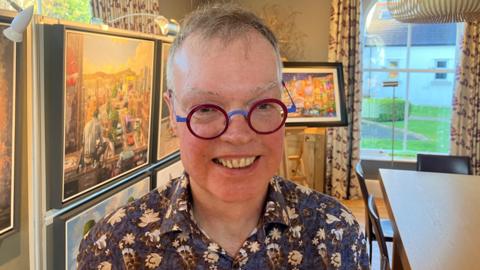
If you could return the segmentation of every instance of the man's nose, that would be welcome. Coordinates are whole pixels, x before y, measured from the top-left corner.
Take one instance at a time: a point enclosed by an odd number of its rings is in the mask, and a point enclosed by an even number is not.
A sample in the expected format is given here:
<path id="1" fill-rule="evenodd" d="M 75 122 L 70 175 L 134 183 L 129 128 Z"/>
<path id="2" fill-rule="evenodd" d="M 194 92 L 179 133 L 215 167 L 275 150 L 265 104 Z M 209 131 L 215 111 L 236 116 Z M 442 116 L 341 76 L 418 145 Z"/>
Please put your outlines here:
<path id="1" fill-rule="evenodd" d="M 236 113 L 229 113 L 229 125 L 226 131 L 220 138 L 225 141 L 234 144 L 245 144 L 251 141 L 255 137 L 255 133 L 250 127 L 248 123 L 247 117 L 247 113 L 239 111 L 233 111 Z"/>

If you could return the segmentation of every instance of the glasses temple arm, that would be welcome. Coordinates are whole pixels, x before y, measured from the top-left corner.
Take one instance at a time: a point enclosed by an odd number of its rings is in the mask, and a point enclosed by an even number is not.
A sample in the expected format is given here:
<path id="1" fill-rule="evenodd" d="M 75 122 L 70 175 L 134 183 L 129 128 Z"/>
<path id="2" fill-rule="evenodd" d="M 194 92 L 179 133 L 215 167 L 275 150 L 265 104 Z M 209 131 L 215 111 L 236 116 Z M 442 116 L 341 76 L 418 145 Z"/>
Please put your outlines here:
<path id="1" fill-rule="evenodd" d="M 288 109 L 287 111 L 290 113 L 296 112 L 296 106 L 292 97 L 289 92 L 288 88 L 287 88 L 285 83 L 282 79 L 282 84 L 288 95 L 291 101 L 291 105 L 292 104 Z"/>

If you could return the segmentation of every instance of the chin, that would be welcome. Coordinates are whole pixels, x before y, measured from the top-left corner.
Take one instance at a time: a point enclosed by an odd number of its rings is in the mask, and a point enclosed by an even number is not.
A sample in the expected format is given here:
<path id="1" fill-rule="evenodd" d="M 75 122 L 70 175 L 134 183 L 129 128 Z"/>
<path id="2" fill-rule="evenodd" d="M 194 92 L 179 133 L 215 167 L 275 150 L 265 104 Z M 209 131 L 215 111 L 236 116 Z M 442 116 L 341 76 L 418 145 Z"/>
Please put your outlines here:
<path id="1" fill-rule="evenodd" d="M 268 189 L 268 183 L 270 178 L 266 179 L 262 182 L 258 182 L 261 177 L 249 177 L 247 178 L 236 179 L 232 179 L 221 181 L 215 181 L 211 191 L 214 195 L 223 201 L 228 202 L 234 202 L 245 201 L 264 196 Z"/>

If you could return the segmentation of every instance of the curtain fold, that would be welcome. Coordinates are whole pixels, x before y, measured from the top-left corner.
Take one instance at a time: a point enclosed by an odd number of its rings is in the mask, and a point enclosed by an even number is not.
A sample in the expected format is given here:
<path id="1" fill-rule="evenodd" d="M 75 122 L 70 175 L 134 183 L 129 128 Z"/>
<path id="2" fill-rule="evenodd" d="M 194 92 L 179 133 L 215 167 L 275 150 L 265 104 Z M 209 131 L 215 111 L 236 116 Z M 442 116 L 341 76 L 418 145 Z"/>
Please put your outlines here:
<path id="1" fill-rule="evenodd" d="M 328 59 L 331 62 L 341 62 L 343 65 L 344 79 L 345 83 L 344 86 L 349 125 L 345 127 L 331 128 L 327 129 L 326 164 L 326 192 L 334 197 L 345 199 L 360 197 L 358 181 L 355 174 L 354 167 L 359 159 L 360 120 L 361 104 L 361 71 L 360 61 L 361 57 L 360 52 L 360 13 L 361 7 L 360 0 L 332 0 L 330 20 L 330 33 Z"/>
<path id="2" fill-rule="evenodd" d="M 451 153 L 454 155 L 463 155 L 471 157 L 473 175 L 480 175 L 480 41 L 480 21 L 466 24 L 461 52 L 461 63 L 457 72 L 456 86 L 453 103 L 453 108 L 451 132 Z"/>
<path id="3" fill-rule="evenodd" d="M 91 0 L 91 3 L 93 16 L 101 19 L 108 25 L 112 27 L 151 34 L 156 34 L 161 35 L 161 31 L 154 21 L 156 15 L 161 15 L 158 1 L 132 0 Z M 151 14 L 152 16 L 144 15 L 132 16 L 118 20 L 110 24 L 109 21 L 128 14 L 133 14 L 135 13 Z"/>

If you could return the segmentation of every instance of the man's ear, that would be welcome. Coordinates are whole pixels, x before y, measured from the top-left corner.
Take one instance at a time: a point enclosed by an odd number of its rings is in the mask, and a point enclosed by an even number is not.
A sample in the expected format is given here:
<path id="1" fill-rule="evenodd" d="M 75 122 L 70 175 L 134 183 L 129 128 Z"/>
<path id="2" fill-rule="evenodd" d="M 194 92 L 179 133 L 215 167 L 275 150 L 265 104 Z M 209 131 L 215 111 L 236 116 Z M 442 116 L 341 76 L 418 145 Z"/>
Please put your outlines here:
<path id="1" fill-rule="evenodd" d="M 177 134 L 177 129 L 176 131 L 177 125 L 177 121 L 176 123 L 175 116 L 173 106 L 174 99 L 172 90 L 169 89 L 164 93 L 163 98 L 168 107 L 169 112 L 169 116 L 170 126 L 175 134 Z"/>

